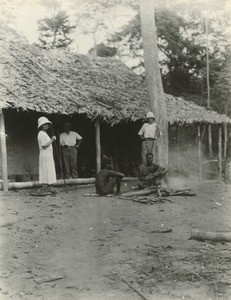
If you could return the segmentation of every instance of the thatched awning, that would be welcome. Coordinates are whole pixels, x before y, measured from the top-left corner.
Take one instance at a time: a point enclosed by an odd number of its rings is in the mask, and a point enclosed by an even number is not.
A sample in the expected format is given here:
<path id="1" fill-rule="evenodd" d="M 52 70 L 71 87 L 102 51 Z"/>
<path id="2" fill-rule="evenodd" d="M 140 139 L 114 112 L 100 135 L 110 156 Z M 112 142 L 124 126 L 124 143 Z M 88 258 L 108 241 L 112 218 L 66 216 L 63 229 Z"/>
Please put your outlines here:
<path id="1" fill-rule="evenodd" d="M 142 78 L 134 73 L 129 68 L 119 61 L 111 58 L 102 58 L 89 56 L 77 55 L 66 51 L 56 50 L 49 51 L 41 49 L 37 47 L 17 42 L 6 41 L 4 34 L 0 34 L 0 63 L 1 67 L 0 94 L 0 98 L 4 101 L 5 105 L 9 105 L 13 108 L 26 111 L 33 111 L 45 113 L 70 114 L 85 114 L 92 119 L 99 117 L 105 120 L 113 125 L 123 120 L 129 120 L 133 121 L 144 118 L 145 114 L 148 110 L 148 99 L 145 84 Z M 169 123 L 189 124 L 197 122 L 208 123 L 231 123 L 231 119 L 225 116 L 199 106 L 192 102 L 188 102 L 180 98 L 174 97 L 170 95 L 166 95 L 167 111 L 167 116 Z"/>

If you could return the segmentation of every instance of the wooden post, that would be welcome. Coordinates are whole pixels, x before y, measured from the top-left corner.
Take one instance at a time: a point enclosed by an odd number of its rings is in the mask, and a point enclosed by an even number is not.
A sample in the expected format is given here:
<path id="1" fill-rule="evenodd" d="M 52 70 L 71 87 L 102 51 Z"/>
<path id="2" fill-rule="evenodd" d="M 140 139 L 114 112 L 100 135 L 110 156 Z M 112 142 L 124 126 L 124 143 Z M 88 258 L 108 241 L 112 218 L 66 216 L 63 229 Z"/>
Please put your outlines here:
<path id="1" fill-rule="evenodd" d="M 212 142 L 212 129 L 211 124 L 208 124 L 208 141 L 209 153 L 209 157 L 211 158 L 213 157 Z"/>
<path id="2" fill-rule="evenodd" d="M 176 136 L 176 147 L 177 161 L 177 172 L 179 172 L 179 167 L 180 169 L 179 162 L 179 148 L 178 133 L 178 127 L 176 123 L 176 132 L 175 130 Z"/>
<path id="3" fill-rule="evenodd" d="M 98 173 L 101 169 L 101 152 L 100 135 L 100 124 L 99 120 L 96 120 L 95 125 L 95 135 L 96 151 L 96 173 Z"/>
<path id="4" fill-rule="evenodd" d="M 117 170 L 119 170 L 119 156 L 118 149 L 119 151 L 118 146 L 118 133 L 116 129 L 114 127 L 113 130 L 114 135 L 113 144 L 113 168 Z"/>
<path id="5" fill-rule="evenodd" d="M 228 124 L 224 123 L 224 143 L 223 146 L 224 148 L 223 152 L 224 150 L 223 155 L 225 161 L 227 157 L 227 125 Z"/>
<path id="6" fill-rule="evenodd" d="M 202 178 L 201 160 L 201 129 L 199 124 L 197 129 L 198 148 L 198 166 L 199 176 L 199 180 L 203 179 Z"/>
<path id="7" fill-rule="evenodd" d="M 219 125 L 218 132 L 218 180 L 221 181 L 222 179 L 222 128 L 221 126 L 223 125 Z"/>
<path id="8" fill-rule="evenodd" d="M 227 137 L 226 135 L 227 140 L 225 146 L 226 146 L 226 150 L 225 165 L 225 182 L 227 183 L 231 183 L 231 132 L 229 127 L 227 125 Z"/>
<path id="9" fill-rule="evenodd" d="M 7 158 L 7 154 L 6 139 L 5 128 L 4 115 L 2 110 L 0 107 L 0 143 L 1 159 L 2 169 L 1 167 L 2 173 L 2 179 L 3 191 L 6 192 L 8 191 L 8 177 Z"/>

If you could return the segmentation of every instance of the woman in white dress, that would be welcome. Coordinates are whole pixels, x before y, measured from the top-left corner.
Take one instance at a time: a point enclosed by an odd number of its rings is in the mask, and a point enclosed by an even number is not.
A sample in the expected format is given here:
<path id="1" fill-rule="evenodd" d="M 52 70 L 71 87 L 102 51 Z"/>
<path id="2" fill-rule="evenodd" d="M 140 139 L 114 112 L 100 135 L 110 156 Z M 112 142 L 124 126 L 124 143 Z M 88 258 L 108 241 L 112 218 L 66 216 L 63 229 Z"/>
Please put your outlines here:
<path id="1" fill-rule="evenodd" d="M 38 128 L 39 132 L 37 137 L 39 148 L 39 182 L 43 185 L 42 189 L 40 189 L 38 193 L 49 193 L 54 194 L 57 192 L 53 189 L 52 185 L 56 182 L 56 174 L 54 161 L 53 154 L 53 149 L 52 144 L 56 139 L 55 135 L 54 137 L 53 135 L 51 139 L 46 132 L 51 125 L 52 123 L 45 117 L 40 117 L 38 120 Z"/>

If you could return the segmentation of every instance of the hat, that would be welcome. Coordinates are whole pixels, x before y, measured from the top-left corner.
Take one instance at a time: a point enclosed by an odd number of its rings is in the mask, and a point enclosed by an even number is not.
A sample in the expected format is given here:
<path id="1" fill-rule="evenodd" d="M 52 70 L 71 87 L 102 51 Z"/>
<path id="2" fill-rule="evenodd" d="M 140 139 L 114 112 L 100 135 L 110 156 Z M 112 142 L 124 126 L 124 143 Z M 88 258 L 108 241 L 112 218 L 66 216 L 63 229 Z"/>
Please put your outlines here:
<path id="1" fill-rule="evenodd" d="M 47 124 L 53 124 L 45 117 L 40 117 L 38 120 L 38 130 L 42 125 Z"/>
<path id="2" fill-rule="evenodd" d="M 155 120 L 155 117 L 153 113 L 152 112 L 148 112 L 146 115 L 147 120 L 149 118 L 154 118 Z"/>

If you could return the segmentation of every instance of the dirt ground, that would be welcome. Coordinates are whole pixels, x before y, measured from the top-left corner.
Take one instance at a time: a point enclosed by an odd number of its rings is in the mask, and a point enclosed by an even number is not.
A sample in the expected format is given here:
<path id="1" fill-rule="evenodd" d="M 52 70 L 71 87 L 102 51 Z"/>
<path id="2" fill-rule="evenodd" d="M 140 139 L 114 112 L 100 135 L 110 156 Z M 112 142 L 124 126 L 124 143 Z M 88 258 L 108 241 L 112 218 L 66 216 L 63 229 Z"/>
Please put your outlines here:
<path id="1" fill-rule="evenodd" d="M 83 194 L 94 192 L 94 187 L 70 187 L 67 194 L 62 187 L 56 197 L 32 197 L 29 190 L 10 191 L 7 195 L 0 191 L 0 299 L 44 299 L 49 300 L 68 299 L 111 299 L 126 300 L 142 298 L 125 283 L 123 278 L 148 299 L 231 299 L 231 243 L 205 242 L 190 240 L 191 229 L 195 228 L 211 231 L 231 231 L 231 185 L 208 182 L 198 183 L 186 181 L 183 187 L 191 187 L 198 195 L 194 197 L 171 197 L 174 203 L 167 202 L 150 205 L 109 197 L 87 197 Z M 152 231 L 172 229 L 170 233 L 156 233 Z M 122 189 L 129 189 L 128 185 Z"/>

